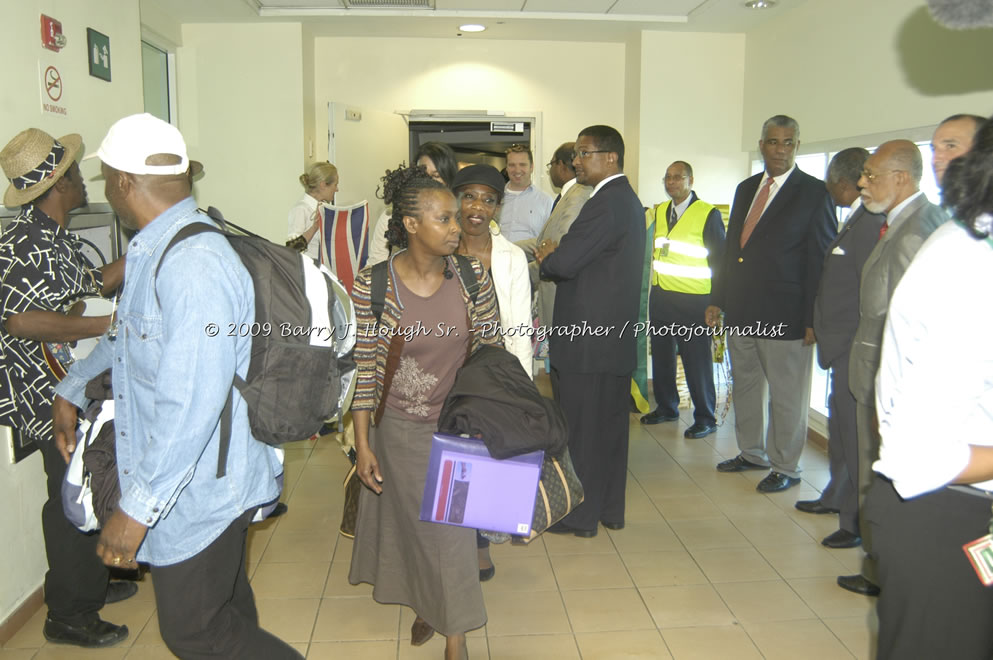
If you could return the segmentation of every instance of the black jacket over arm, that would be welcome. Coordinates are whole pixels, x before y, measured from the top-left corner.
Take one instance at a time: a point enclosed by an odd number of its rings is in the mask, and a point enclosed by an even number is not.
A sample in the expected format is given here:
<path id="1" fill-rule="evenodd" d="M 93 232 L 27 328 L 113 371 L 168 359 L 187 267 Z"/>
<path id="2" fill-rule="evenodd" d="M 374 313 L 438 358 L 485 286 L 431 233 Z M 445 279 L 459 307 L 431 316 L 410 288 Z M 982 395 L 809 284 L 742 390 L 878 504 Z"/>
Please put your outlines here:
<path id="1" fill-rule="evenodd" d="M 740 248 L 740 239 L 745 219 L 757 190 L 766 174 L 760 173 L 742 182 L 736 190 L 729 222 L 724 262 L 711 297 L 712 304 L 724 310 L 726 326 L 753 326 L 757 323 L 768 327 L 783 324 L 783 335 L 774 338 L 788 340 L 803 339 L 806 327 L 813 327 L 813 309 L 825 253 L 837 233 L 837 222 L 834 206 L 822 181 L 796 168 L 777 193 L 762 216 L 745 247 Z"/>

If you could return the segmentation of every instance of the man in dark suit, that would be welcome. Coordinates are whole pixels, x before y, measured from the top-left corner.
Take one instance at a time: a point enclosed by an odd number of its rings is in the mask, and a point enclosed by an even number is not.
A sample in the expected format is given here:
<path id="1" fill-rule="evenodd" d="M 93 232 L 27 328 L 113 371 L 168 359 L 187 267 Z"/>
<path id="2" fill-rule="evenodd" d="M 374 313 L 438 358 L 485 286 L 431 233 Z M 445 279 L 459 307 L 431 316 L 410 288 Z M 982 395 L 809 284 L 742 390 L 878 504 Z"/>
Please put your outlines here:
<path id="1" fill-rule="evenodd" d="M 700 330 L 705 310 L 709 303 L 712 284 L 717 275 L 724 251 L 725 229 L 720 211 L 698 198 L 693 189 L 693 169 L 686 161 L 674 161 L 666 171 L 664 183 L 670 202 L 657 205 L 647 212 L 647 220 L 655 226 L 653 252 L 652 286 L 649 301 L 654 396 L 657 406 L 654 411 L 641 417 L 641 423 L 648 425 L 678 420 L 679 395 L 676 381 L 677 367 L 676 363 L 677 347 L 684 368 L 685 378 L 694 408 L 694 424 L 683 433 L 686 438 L 702 438 L 716 431 L 716 396 L 710 335 L 693 331 Z"/>
<path id="2" fill-rule="evenodd" d="M 859 293 L 860 319 L 851 349 L 849 368 L 849 387 L 855 399 L 859 457 L 858 468 L 858 484 L 860 504 L 864 499 L 873 479 L 872 464 L 878 457 L 879 443 L 875 406 L 875 381 L 880 361 L 883 332 L 891 296 L 913 258 L 924 242 L 948 217 L 942 209 L 930 202 L 919 189 L 924 165 L 918 147 L 908 140 L 895 140 L 882 144 L 866 162 L 859 182 L 863 205 L 871 212 L 886 214 L 880 238 L 863 268 Z M 860 523 L 865 558 L 861 575 L 839 576 L 838 585 L 848 590 L 867 595 L 878 595 L 875 558 L 868 524 L 863 519 Z"/>
<path id="3" fill-rule="evenodd" d="M 806 438 L 814 339 L 813 304 L 819 282 L 824 255 L 838 228 L 833 204 L 822 181 L 799 170 L 794 163 L 799 140 L 799 124 L 789 116 L 777 115 L 764 122 L 759 145 L 766 171 L 743 181 L 736 190 L 729 223 L 724 262 L 705 315 L 708 326 L 718 326 L 722 309 L 732 367 L 736 438 L 741 454 L 716 466 L 720 472 L 773 469 L 756 487 L 761 492 L 777 492 L 799 484 L 798 462 Z"/>
<path id="4" fill-rule="evenodd" d="M 578 184 L 594 186 L 593 192 L 559 245 L 550 240 L 536 251 L 541 277 L 557 283 L 549 347 L 553 382 L 557 382 L 558 400 L 569 424 L 569 451 L 585 492 L 585 501 L 549 531 L 587 537 L 596 536 L 600 521 L 609 529 L 622 529 L 624 521 L 628 447 L 630 381 L 636 365 L 635 335 L 631 327 L 638 317 L 645 244 L 644 208 L 623 173 L 624 147 L 621 135 L 609 126 L 592 126 L 581 131 L 576 142 L 573 163 Z"/>
<path id="5" fill-rule="evenodd" d="M 884 216 L 869 212 L 861 203 L 858 182 L 869 152 L 862 148 L 848 148 L 836 154 L 829 165 L 826 186 L 835 204 L 852 208 L 851 215 L 826 254 L 814 310 L 814 328 L 817 341 L 817 356 L 821 368 L 831 370 L 831 389 L 828 420 L 829 440 L 830 482 L 818 499 L 795 502 L 795 507 L 801 511 L 814 514 L 839 513 L 839 529 L 821 540 L 825 546 L 834 548 L 855 547 L 861 542 L 858 518 L 858 446 L 856 426 L 856 402 L 849 389 L 849 358 L 851 346 L 859 320 L 859 286 L 862 269 L 878 240 Z"/>

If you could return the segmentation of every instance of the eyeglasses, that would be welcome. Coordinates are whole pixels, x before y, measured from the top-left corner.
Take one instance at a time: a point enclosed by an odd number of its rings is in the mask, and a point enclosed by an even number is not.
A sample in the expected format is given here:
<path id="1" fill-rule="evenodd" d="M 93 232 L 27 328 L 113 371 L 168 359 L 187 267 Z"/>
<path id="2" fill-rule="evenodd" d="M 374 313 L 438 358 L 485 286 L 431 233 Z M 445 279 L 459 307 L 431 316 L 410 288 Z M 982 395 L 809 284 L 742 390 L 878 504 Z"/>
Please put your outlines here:
<path id="1" fill-rule="evenodd" d="M 550 170 L 558 161 L 553 159 L 553 160 L 546 164 L 546 170 Z"/>
<path id="2" fill-rule="evenodd" d="M 664 181 L 669 182 L 676 182 L 688 178 L 686 175 L 667 175 L 664 177 Z"/>
<path id="3" fill-rule="evenodd" d="M 592 154 L 599 153 L 610 153 L 606 150 L 592 150 L 588 151 L 584 150 L 572 153 L 573 158 L 588 159 Z"/>
<path id="4" fill-rule="evenodd" d="M 906 173 L 906 170 L 894 169 L 883 172 L 873 173 L 864 170 L 861 172 L 861 176 L 871 183 L 875 183 L 878 179 L 889 174 L 902 171 Z"/>

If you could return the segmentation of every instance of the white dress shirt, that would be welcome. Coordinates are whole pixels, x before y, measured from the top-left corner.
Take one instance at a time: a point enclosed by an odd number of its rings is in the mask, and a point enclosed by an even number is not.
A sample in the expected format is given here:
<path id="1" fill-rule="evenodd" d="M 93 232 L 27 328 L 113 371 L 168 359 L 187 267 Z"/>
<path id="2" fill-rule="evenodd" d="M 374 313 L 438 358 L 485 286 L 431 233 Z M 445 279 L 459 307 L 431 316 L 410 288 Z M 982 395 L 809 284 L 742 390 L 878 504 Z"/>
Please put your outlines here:
<path id="1" fill-rule="evenodd" d="M 938 489 L 950 483 L 966 466 L 970 458 L 969 445 L 993 446 L 993 345 L 988 336 L 993 324 L 993 307 L 982 294 L 993 280 L 993 248 L 988 241 L 975 239 L 959 223 L 949 222 L 937 229 L 917 253 L 893 294 L 887 319 L 876 386 L 876 404 L 881 438 L 880 457 L 873 465 L 875 471 L 891 479 L 897 492 L 906 499 Z M 972 485 L 983 490 L 993 490 L 993 480 Z"/>
<path id="2" fill-rule="evenodd" d="M 291 239 L 302 235 L 314 223 L 314 217 L 319 205 L 318 200 L 306 193 L 290 210 L 288 216 L 288 238 Z M 314 260 L 320 259 L 320 231 L 318 230 L 309 242 L 305 253 Z"/>
<path id="3" fill-rule="evenodd" d="M 773 181 L 766 203 L 762 211 L 763 215 L 786 181 L 796 168 L 795 163 L 789 170 L 780 175 L 772 177 Z M 751 209 L 763 187 L 766 183 L 769 176 L 766 172 L 763 172 L 763 177 L 750 205 L 749 214 L 746 214 L 746 218 L 750 215 Z"/>

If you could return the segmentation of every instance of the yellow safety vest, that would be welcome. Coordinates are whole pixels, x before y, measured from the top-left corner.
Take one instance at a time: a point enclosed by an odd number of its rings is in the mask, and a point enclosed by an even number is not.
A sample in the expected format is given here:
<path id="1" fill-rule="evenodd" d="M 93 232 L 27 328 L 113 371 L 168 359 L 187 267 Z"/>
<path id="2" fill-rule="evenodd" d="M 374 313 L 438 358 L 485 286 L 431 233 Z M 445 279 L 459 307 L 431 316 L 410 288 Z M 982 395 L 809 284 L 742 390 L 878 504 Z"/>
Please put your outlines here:
<path id="1" fill-rule="evenodd" d="M 714 207 L 698 199 L 689 206 L 670 232 L 667 221 L 671 200 L 667 203 L 657 205 L 654 210 L 656 224 L 652 283 L 666 290 L 691 294 L 710 294 L 712 273 L 707 260 L 709 252 L 703 242 L 703 233 L 707 218 Z"/>

